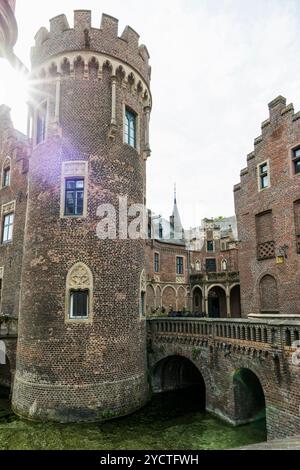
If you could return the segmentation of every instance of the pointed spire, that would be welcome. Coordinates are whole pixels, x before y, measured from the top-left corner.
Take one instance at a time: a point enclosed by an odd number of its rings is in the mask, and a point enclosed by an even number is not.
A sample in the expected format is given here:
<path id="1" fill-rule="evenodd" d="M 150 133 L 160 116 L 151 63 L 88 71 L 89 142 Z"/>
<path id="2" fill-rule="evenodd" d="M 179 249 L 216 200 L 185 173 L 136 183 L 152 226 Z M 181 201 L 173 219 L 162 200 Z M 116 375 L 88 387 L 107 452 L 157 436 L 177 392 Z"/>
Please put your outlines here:
<path id="1" fill-rule="evenodd" d="M 170 221 L 172 238 L 178 239 L 182 239 L 183 238 L 183 234 L 184 232 L 180 217 L 179 212 L 177 205 L 177 199 L 176 182 L 174 185 L 174 202 L 172 216 L 171 214 Z"/>

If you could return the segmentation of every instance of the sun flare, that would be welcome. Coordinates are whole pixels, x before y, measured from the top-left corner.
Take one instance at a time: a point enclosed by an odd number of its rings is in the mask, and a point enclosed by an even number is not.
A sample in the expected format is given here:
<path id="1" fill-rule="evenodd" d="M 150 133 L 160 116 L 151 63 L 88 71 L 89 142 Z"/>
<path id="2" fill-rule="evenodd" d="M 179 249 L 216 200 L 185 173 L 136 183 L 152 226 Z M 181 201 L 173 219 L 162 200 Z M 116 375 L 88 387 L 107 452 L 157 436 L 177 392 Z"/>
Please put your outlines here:
<path id="1" fill-rule="evenodd" d="M 4 59 L 0 59 L 0 68 L 1 72 L 0 79 L 0 104 L 5 104 L 11 108 L 12 119 L 15 127 L 21 131 L 26 132 L 27 103 L 28 99 L 28 86 L 29 82 L 27 77 L 22 70 L 15 69 Z"/>

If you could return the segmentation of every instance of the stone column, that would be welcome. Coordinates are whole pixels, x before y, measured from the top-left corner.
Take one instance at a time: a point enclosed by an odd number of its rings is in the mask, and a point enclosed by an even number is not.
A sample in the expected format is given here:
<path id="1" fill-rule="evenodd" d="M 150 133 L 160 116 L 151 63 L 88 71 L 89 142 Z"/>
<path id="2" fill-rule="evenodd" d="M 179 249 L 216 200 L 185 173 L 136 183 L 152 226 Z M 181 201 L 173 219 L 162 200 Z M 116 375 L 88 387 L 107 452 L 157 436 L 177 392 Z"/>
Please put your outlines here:
<path id="1" fill-rule="evenodd" d="M 226 285 L 226 301 L 227 313 L 227 317 L 231 318 L 231 313 L 230 296 L 230 286 L 228 285 Z"/>

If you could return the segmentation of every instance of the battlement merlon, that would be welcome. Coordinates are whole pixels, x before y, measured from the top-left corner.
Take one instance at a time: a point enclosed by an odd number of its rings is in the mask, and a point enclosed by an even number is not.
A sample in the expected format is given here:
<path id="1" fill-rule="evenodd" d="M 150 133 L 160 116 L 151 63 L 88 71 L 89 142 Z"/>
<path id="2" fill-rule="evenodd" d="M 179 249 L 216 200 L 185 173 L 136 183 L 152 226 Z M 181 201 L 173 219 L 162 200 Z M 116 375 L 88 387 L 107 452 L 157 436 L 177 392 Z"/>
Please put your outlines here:
<path id="1" fill-rule="evenodd" d="M 35 45 L 32 49 L 31 58 L 33 69 L 47 60 L 52 57 L 65 52 L 87 50 L 106 54 L 123 61 L 137 70 L 148 84 L 150 80 L 151 68 L 149 65 L 149 53 L 145 45 L 139 45 L 139 36 L 130 26 L 126 26 L 120 37 L 118 34 L 118 20 L 110 15 L 102 14 L 100 29 L 91 27 L 91 11 L 87 10 L 76 10 L 74 13 L 74 28 L 70 28 L 68 21 L 65 15 L 58 15 L 50 20 L 50 28 L 49 32 L 45 27 L 40 28 L 35 37 Z"/>

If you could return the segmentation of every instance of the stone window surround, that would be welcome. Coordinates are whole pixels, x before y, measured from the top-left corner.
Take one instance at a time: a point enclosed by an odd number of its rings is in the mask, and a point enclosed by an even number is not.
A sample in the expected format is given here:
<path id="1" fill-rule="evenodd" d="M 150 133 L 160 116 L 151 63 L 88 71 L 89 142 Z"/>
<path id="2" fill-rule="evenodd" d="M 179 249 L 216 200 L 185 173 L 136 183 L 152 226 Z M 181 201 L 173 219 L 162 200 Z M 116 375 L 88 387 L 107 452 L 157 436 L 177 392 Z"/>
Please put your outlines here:
<path id="1" fill-rule="evenodd" d="M 15 203 L 16 201 L 15 200 L 8 203 L 2 205 L 1 210 L 1 245 L 4 246 L 13 242 L 13 234 L 14 230 L 13 229 L 12 235 L 12 239 L 3 243 L 2 241 L 3 231 L 4 216 L 8 214 L 13 213 L 15 216 Z M 13 223 L 14 224 L 15 220 Z"/>
<path id="2" fill-rule="evenodd" d="M 60 210 L 60 218 L 83 218 L 87 217 L 87 207 L 88 185 L 88 161 L 78 160 L 71 160 L 62 162 L 61 181 L 61 187 Z M 65 215 L 65 202 L 66 180 L 68 178 L 75 178 L 78 177 L 82 177 L 84 180 L 84 192 L 83 211 L 83 215 Z"/>
<path id="3" fill-rule="evenodd" d="M 126 145 L 131 148 L 136 150 L 139 155 L 141 154 L 141 149 L 140 142 L 141 144 L 140 131 L 140 114 L 134 109 L 130 106 L 124 101 L 123 102 L 123 133 L 122 131 L 123 137 L 123 144 Z M 126 142 L 125 130 L 126 114 L 126 109 L 136 114 L 136 147 L 131 146 L 131 145 Z"/>
<path id="4" fill-rule="evenodd" d="M 1 188 L 11 187 L 11 157 L 7 155 L 5 159 L 4 160 L 2 167 L 1 176 Z M 9 185 L 5 186 L 4 185 L 4 171 L 9 168 L 10 170 L 10 178 Z"/>
<path id="5" fill-rule="evenodd" d="M 66 279 L 65 307 L 65 323 L 73 323 L 85 325 L 93 322 L 93 276 L 91 271 L 87 265 L 82 262 L 76 262 L 69 270 Z M 71 291 L 75 291 L 77 290 L 88 290 L 88 317 L 80 319 L 78 318 L 70 318 L 70 297 Z"/>
<path id="6" fill-rule="evenodd" d="M 269 158 L 261 162 L 257 165 L 257 177 L 258 191 L 260 192 L 270 188 L 271 187 L 271 183 L 270 166 L 270 160 Z M 267 166 L 268 184 L 265 188 L 261 187 L 260 171 L 260 167 L 266 164 Z"/>

